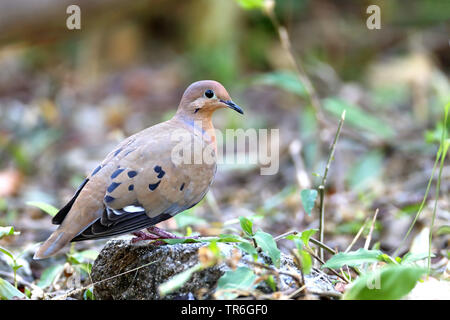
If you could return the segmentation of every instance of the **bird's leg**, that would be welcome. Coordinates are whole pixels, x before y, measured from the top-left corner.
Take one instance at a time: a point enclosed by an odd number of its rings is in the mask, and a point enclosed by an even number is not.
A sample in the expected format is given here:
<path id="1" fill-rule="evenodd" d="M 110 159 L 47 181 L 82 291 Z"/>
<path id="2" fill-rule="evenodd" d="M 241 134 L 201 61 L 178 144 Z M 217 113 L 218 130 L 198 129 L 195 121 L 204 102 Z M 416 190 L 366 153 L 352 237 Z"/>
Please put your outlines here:
<path id="1" fill-rule="evenodd" d="M 181 237 L 176 236 L 176 235 L 159 228 L 155 226 L 150 226 L 152 227 L 147 228 L 147 232 L 148 230 L 150 233 L 159 237 L 159 239 L 180 239 Z"/>
<path id="2" fill-rule="evenodd" d="M 161 238 L 153 234 L 149 234 L 141 231 L 132 232 L 132 234 L 136 237 L 131 239 L 132 243 L 135 243 L 144 240 L 156 240 Z"/>
<path id="3" fill-rule="evenodd" d="M 146 229 L 153 234 L 159 237 L 159 239 L 194 239 L 198 238 L 198 236 L 186 237 L 180 237 L 175 235 L 160 228 L 153 226 L 150 227 Z"/>
<path id="4" fill-rule="evenodd" d="M 136 237 L 131 240 L 133 244 L 134 243 L 144 240 L 157 240 L 151 244 L 156 245 L 160 245 L 166 243 L 161 239 L 193 239 L 198 238 L 197 236 L 191 237 L 180 237 L 173 234 L 157 227 L 153 226 L 150 227 L 146 230 L 151 233 L 146 233 L 142 231 L 138 231 L 131 233 Z"/>

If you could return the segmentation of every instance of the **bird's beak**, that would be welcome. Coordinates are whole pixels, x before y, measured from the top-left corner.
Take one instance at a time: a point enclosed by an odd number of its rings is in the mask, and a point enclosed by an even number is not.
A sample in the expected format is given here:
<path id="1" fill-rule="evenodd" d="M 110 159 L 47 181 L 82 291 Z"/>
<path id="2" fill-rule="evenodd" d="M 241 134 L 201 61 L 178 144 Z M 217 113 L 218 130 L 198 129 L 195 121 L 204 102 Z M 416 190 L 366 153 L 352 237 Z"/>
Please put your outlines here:
<path id="1" fill-rule="evenodd" d="M 224 101 L 226 100 L 221 100 L 219 101 L 227 105 L 227 107 L 228 107 L 236 111 L 241 114 L 244 114 L 243 110 L 237 105 L 232 101 L 230 100 Z"/>

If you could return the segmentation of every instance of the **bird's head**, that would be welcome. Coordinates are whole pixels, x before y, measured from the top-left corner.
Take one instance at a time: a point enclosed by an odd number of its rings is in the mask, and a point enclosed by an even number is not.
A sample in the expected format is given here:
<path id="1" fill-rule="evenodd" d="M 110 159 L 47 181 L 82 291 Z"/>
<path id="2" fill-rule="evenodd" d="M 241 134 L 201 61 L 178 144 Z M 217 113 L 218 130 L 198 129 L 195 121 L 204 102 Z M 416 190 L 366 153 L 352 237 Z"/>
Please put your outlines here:
<path id="1" fill-rule="evenodd" d="M 230 108 L 242 114 L 244 113 L 241 108 L 233 102 L 223 85 L 216 81 L 210 80 L 204 80 L 202 81 L 194 82 L 185 90 L 179 106 L 178 111 L 193 118 L 199 118 L 210 117 L 215 110 L 222 108 Z"/>

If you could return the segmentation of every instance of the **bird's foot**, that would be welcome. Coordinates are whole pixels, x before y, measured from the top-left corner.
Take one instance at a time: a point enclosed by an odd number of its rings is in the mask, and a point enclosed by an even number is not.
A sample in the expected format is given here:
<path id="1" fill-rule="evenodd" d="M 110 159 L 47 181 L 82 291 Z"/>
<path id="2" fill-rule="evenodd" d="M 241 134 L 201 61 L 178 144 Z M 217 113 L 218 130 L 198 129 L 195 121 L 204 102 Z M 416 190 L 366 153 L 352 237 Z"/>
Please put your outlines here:
<path id="1" fill-rule="evenodd" d="M 148 230 L 150 233 L 159 237 L 159 239 L 180 239 L 181 237 L 176 236 L 176 235 L 159 228 L 154 226 L 150 226 L 152 227 L 147 228 L 147 232 Z"/>
<path id="2" fill-rule="evenodd" d="M 161 239 L 160 237 L 153 234 L 146 233 L 142 231 L 137 231 L 132 233 L 135 237 L 131 239 L 132 244 L 133 243 L 136 243 L 140 241 L 147 240 L 157 240 Z M 161 242 L 158 244 L 162 244 L 164 242 L 162 241 L 154 241 L 157 242 Z"/>
<path id="3" fill-rule="evenodd" d="M 180 237 L 154 226 L 151 227 L 147 228 L 147 231 L 151 232 L 150 233 L 146 233 L 142 231 L 133 232 L 132 234 L 136 237 L 131 240 L 133 244 L 134 243 L 145 240 L 156 240 L 151 244 L 156 245 L 160 245 L 165 244 L 165 242 L 161 240 L 166 239 L 194 239 L 198 238 L 198 236 L 188 237 Z"/>

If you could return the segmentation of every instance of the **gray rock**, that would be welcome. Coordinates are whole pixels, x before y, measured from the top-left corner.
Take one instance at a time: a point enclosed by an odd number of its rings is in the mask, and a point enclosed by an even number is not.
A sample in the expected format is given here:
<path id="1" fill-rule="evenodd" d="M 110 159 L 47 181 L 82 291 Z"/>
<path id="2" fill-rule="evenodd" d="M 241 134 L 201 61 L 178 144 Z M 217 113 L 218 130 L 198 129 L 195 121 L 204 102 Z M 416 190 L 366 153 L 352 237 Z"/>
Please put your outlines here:
<path id="1" fill-rule="evenodd" d="M 198 249 L 207 243 L 196 243 L 155 246 L 144 241 L 134 244 L 127 240 L 111 240 L 105 246 L 94 263 L 91 274 L 93 282 L 99 282 L 94 287 L 94 292 L 96 299 L 161 299 L 158 290 L 159 285 L 165 282 L 175 275 L 198 263 Z M 211 299 L 218 280 L 229 268 L 224 262 L 193 274 L 190 280 L 175 292 L 162 298 L 166 299 Z M 330 277 L 319 270 L 313 269 L 310 275 L 305 276 L 305 281 L 309 292 L 322 293 L 334 295 L 338 292 L 334 290 Z M 298 287 L 292 277 L 285 275 L 280 275 L 280 284 L 279 291 Z M 280 270 L 285 271 L 299 271 L 289 256 L 282 254 Z M 224 257 L 230 257 L 235 246 L 227 243 L 217 243 Z M 250 256 L 242 252 L 242 257 L 237 266 L 249 266 Z M 264 292 L 272 292 L 263 280 L 257 288 Z M 261 253 L 261 261 L 268 263 L 270 259 Z M 135 271 L 129 271 L 146 264 L 150 264 Z"/>

